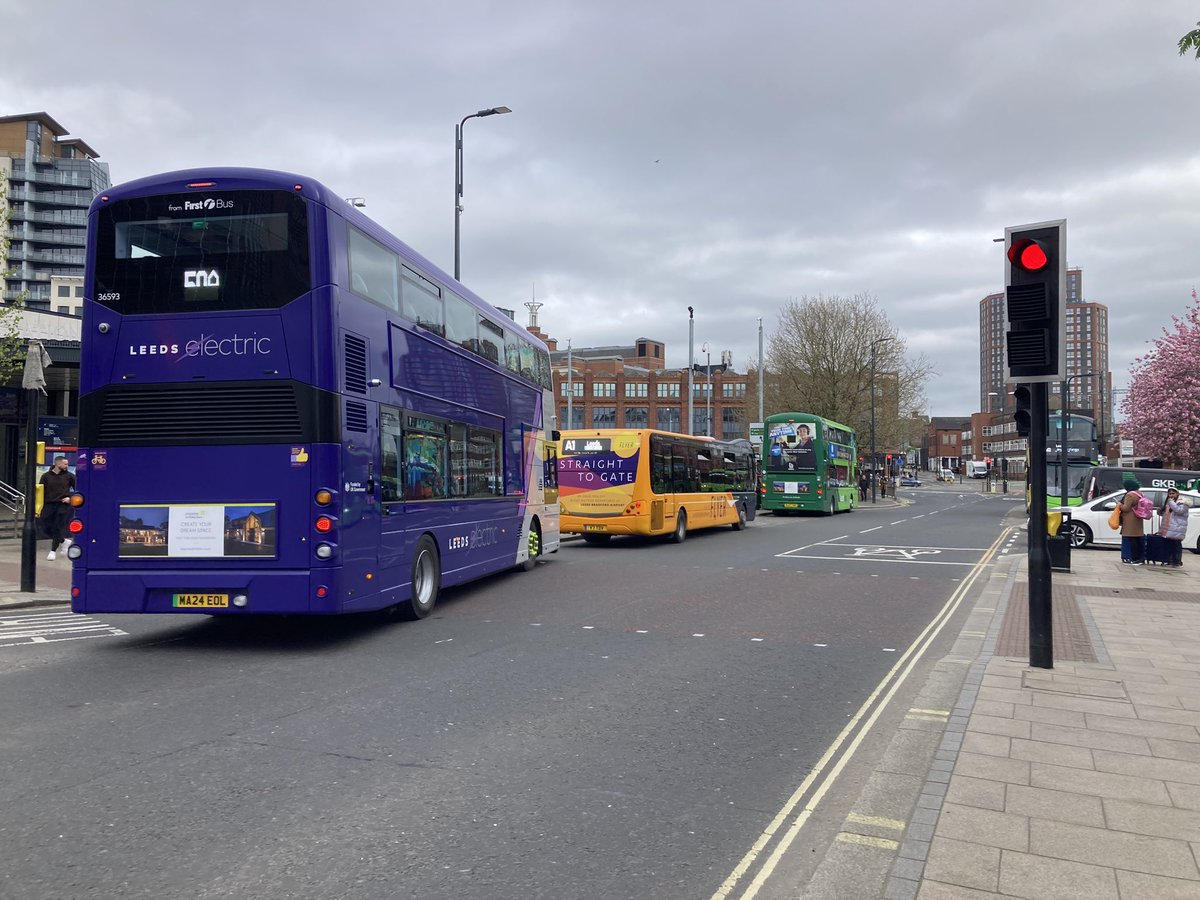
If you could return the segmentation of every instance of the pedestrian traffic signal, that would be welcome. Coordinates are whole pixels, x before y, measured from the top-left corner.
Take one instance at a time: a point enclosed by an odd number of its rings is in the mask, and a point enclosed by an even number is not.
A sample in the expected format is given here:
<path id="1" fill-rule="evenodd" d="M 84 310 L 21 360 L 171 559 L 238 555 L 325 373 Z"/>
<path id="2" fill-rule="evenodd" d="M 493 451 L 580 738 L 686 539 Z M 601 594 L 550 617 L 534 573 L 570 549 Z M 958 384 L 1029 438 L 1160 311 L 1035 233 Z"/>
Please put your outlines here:
<path id="1" fill-rule="evenodd" d="M 1018 434 L 1023 437 L 1029 437 L 1032 424 L 1032 388 L 1026 384 L 1017 384 L 1013 394 L 1015 405 L 1014 417 Z"/>
<path id="2" fill-rule="evenodd" d="M 1065 240 L 1065 219 L 1030 225 L 1006 228 L 1006 380 L 1030 382 L 1059 381 L 1066 379 Z"/>

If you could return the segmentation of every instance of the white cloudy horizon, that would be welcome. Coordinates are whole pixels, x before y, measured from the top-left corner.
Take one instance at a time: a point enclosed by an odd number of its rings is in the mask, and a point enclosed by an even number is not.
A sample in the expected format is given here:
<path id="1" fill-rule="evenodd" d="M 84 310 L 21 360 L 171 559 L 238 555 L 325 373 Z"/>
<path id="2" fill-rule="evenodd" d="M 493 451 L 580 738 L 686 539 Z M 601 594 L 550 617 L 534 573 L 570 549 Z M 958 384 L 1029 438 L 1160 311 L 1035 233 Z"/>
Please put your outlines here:
<path id="1" fill-rule="evenodd" d="M 1198 18 L 1193 4 L 1015 0 L 1001 7 L 941 0 L 899 6 L 874 0 L 839 6 L 762 2 L 735 8 L 709 0 L 562 4 L 531 0 L 501 6 L 476 0 L 435 8 L 413 2 L 345 4 L 213 1 L 200 12 L 171 4 L 63 2 L 53 14 L 20 0 L 0 0 L 10 39 L 0 86 L 0 115 L 44 111 L 96 150 L 117 183 L 177 168 L 230 165 L 283 169 L 314 177 L 346 197 L 365 197 L 367 214 L 448 272 L 453 272 L 453 126 L 473 111 L 506 104 L 513 114 L 468 120 L 464 132 L 462 281 L 494 305 L 518 310 L 537 293 L 540 328 L 565 346 L 627 345 L 642 336 L 666 342 L 669 366 L 687 366 L 688 305 L 696 309 L 695 343 L 730 351 L 740 372 L 757 356 L 757 318 L 770 333 L 789 298 L 871 293 L 916 356 L 923 353 L 937 371 L 927 386 L 927 415 L 965 416 L 979 407 L 978 301 L 1004 287 L 1000 237 L 1008 225 L 1066 218 L 1069 265 L 1083 268 L 1084 299 L 1108 306 L 1113 385 L 1125 388 L 1133 362 L 1189 304 L 1200 277 L 1200 122 L 1195 115 L 1200 61 L 1177 55 L 1176 43 Z"/>

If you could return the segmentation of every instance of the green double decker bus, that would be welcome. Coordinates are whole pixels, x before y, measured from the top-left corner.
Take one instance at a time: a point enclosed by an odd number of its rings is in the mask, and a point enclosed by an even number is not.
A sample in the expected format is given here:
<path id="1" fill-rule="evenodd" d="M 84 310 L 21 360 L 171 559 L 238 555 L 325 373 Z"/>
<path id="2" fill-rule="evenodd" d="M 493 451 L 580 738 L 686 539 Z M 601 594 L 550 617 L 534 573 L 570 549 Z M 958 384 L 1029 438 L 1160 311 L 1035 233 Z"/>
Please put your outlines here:
<path id="1" fill-rule="evenodd" d="M 852 510 L 858 505 L 857 478 L 857 449 L 855 432 L 847 426 L 807 413 L 781 413 L 765 418 L 762 451 L 762 508 L 778 513 L 801 512 L 805 511 L 829 514 Z"/>

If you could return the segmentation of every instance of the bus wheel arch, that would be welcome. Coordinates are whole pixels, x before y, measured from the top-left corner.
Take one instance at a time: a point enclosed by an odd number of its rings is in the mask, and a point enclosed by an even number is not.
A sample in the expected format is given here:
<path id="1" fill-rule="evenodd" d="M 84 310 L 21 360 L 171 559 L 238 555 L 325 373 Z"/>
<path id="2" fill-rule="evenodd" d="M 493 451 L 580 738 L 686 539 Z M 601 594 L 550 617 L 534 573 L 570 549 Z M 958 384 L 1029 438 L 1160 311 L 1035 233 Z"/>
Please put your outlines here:
<path id="1" fill-rule="evenodd" d="M 687 532 L 687 517 L 686 510 L 682 507 L 677 511 L 676 524 L 671 536 L 671 542 L 678 544 L 683 543 L 686 538 Z"/>
<path id="2" fill-rule="evenodd" d="M 435 540 L 430 534 L 425 533 L 417 540 L 414 550 L 411 574 L 410 595 L 409 599 L 398 604 L 396 608 L 402 619 L 415 620 L 427 617 L 436 604 L 440 590 L 441 578 L 440 557 Z"/>
<path id="3" fill-rule="evenodd" d="M 741 502 L 736 504 L 737 519 L 732 525 L 733 530 L 737 531 L 741 531 L 745 529 L 747 525 L 747 515 L 745 507 Z"/>
<path id="4" fill-rule="evenodd" d="M 540 522 L 536 516 L 532 518 L 526 540 L 527 558 L 521 564 L 522 570 L 526 572 L 532 571 L 535 567 L 542 554 Z"/>

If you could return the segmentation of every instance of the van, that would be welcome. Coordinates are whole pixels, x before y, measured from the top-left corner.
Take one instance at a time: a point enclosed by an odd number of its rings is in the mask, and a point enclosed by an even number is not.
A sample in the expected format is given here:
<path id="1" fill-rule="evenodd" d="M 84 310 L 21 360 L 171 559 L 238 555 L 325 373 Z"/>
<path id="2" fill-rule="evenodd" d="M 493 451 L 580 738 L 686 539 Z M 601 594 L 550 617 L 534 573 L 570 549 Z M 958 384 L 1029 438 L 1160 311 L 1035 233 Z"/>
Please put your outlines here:
<path id="1" fill-rule="evenodd" d="M 955 474 L 950 468 L 942 468 L 940 474 L 939 479 L 945 482 L 953 482 L 957 480 Z"/>
<path id="2" fill-rule="evenodd" d="M 988 464 L 984 461 L 967 461 L 967 476 L 971 478 L 986 478 L 988 473 Z"/>

